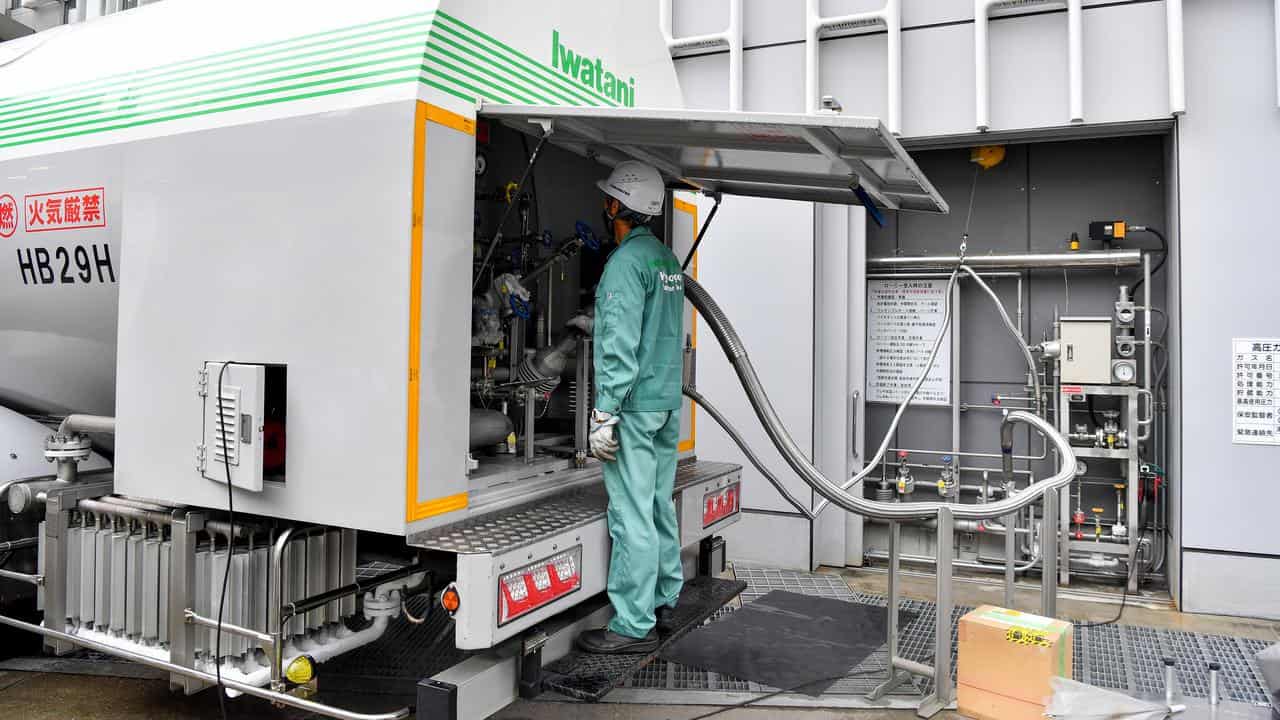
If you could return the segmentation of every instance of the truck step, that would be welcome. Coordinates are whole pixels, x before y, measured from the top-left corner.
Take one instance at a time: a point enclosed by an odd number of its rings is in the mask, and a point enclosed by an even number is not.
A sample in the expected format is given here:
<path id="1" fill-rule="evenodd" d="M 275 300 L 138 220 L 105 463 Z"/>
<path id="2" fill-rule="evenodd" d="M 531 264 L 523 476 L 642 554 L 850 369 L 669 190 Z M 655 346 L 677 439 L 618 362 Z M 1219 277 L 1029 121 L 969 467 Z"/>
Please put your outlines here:
<path id="1" fill-rule="evenodd" d="M 570 698 L 596 703 L 609 692 L 660 655 L 666 647 L 711 617 L 715 612 L 741 593 L 747 586 L 745 582 L 707 577 L 696 577 L 686 582 L 676 609 L 676 629 L 662 637 L 658 649 L 648 654 L 610 655 L 587 653 L 576 650 L 543 668 L 543 690 L 559 693 Z"/>

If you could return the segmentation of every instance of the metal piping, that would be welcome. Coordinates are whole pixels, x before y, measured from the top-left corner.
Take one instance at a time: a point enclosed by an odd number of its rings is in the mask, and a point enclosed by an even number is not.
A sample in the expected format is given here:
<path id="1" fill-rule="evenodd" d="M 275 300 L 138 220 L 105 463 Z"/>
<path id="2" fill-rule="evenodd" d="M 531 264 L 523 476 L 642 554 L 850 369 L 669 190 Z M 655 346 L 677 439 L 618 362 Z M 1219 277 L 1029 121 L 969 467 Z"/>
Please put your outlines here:
<path id="1" fill-rule="evenodd" d="M 989 16 L 992 9 L 1013 8 L 1023 9 L 1028 6 L 1049 4 L 1060 5 L 1065 4 L 1067 8 L 1068 31 L 1069 111 L 1069 123 L 1078 124 L 1084 121 L 1083 98 L 1082 0 L 1034 0 L 975 0 L 974 6 L 975 26 L 974 36 L 975 58 L 975 126 L 978 131 L 984 132 L 990 129 L 990 87 Z"/>
<path id="2" fill-rule="evenodd" d="M 0 568 L 0 578 L 18 581 L 40 586 L 44 585 L 44 576 L 24 573 L 4 569 Z"/>
<path id="3" fill-rule="evenodd" d="M 293 526 L 283 529 L 276 539 L 271 553 L 268 574 L 268 629 L 273 638 L 270 658 L 270 687 L 274 689 L 282 688 L 281 678 L 282 674 L 284 640 L 283 593 L 285 568 L 284 553 L 295 535 L 304 536 L 312 532 L 323 530 L 322 526 L 314 526 L 303 527 Z"/>
<path id="4" fill-rule="evenodd" d="M 995 565 L 974 561 L 968 561 L 953 558 L 951 564 L 956 567 L 994 572 L 1005 572 L 1005 565 Z M 899 560 L 918 564 L 937 565 L 937 559 L 931 556 L 918 555 L 898 553 Z M 1013 568 L 1016 574 L 1023 574 L 1034 568 L 1040 561 L 1040 556 L 1037 554 L 1021 565 L 1017 565 Z M 889 560 L 889 554 L 884 551 L 873 550 L 863 553 L 866 557 L 876 560 Z"/>
<path id="5" fill-rule="evenodd" d="M 111 504 L 158 512 L 172 512 L 175 508 L 158 504 L 121 496 L 113 495 L 98 498 L 98 500 Z"/>
<path id="6" fill-rule="evenodd" d="M 1150 253 L 1144 253 L 1142 261 L 1143 281 L 1143 313 L 1144 323 L 1143 330 L 1144 334 L 1143 351 L 1143 382 L 1147 403 L 1147 418 L 1139 420 L 1138 441 L 1146 441 L 1153 432 L 1155 412 L 1155 399 L 1153 392 L 1152 343 L 1151 280 L 1152 269 Z"/>
<path id="7" fill-rule="evenodd" d="M 1027 363 L 1029 375 L 1031 376 L 1035 394 L 1036 414 L 1040 416 L 1044 415 L 1043 395 L 1034 359 L 1031 354 L 1026 342 L 1020 331 L 1012 322 L 998 297 L 990 287 L 968 264 L 960 266 L 987 294 L 995 305 L 1006 328 L 1013 336 Z"/>
<path id="8" fill-rule="evenodd" d="M 34 547 L 38 546 L 39 542 L 39 537 L 30 537 L 28 538 L 21 538 L 8 541 L 0 542 L 0 552 L 7 552 L 25 548 Z"/>
<path id="9" fill-rule="evenodd" d="M 808 0 L 806 5 L 805 70 L 805 112 L 812 114 L 818 111 L 820 82 L 819 67 L 819 36 L 823 30 L 835 28 L 846 30 L 869 28 L 873 30 L 883 25 L 887 35 L 887 102 L 886 127 L 895 136 L 902 134 L 901 121 L 902 94 L 901 67 L 902 56 L 901 47 L 901 0 L 885 0 L 884 6 L 878 10 L 823 18 L 821 14 L 819 0 Z"/>
<path id="10" fill-rule="evenodd" d="M 1166 18 L 1167 48 L 1170 114 L 1175 117 L 1186 113 L 1184 61 L 1183 20 L 1182 0 L 1165 0 Z M 1280 40 L 1280 2 L 1277 2 L 1277 36 Z M 1280 93 L 1280 80 L 1278 80 L 1278 93 Z M 1278 55 L 1278 64 L 1280 64 L 1280 55 Z"/>
<path id="11" fill-rule="evenodd" d="M 65 417 L 57 429 L 57 434 L 65 437 L 76 432 L 83 433 L 100 433 L 115 434 L 115 417 L 81 414 L 72 414 Z"/>
<path id="12" fill-rule="evenodd" d="M 286 622 L 293 617 L 324 606 L 335 600 L 367 592 L 371 592 L 384 585 L 418 574 L 428 572 L 429 568 L 420 562 L 414 564 L 391 570 L 374 577 L 355 581 L 343 586 L 285 604 L 281 610 L 282 622 Z"/>
<path id="13" fill-rule="evenodd" d="M 791 468 L 812 488 L 830 502 L 848 511 L 869 517 L 896 520 L 935 516 L 941 511 L 965 519 L 995 519 L 1026 507 L 1041 497 L 1067 486 L 1075 475 L 1075 456 L 1068 442 L 1044 419 L 1024 411 L 1013 411 L 1008 417 L 1010 421 L 1029 424 L 1050 439 L 1059 452 L 1060 467 L 1054 476 L 1000 501 L 975 505 L 928 502 L 904 504 L 873 501 L 847 493 L 846 488 L 867 476 L 874 468 L 878 458 L 841 486 L 828 479 L 809 462 L 785 428 L 768 398 L 738 335 L 717 303 L 695 279 L 686 275 L 684 279 L 685 294 L 709 325 L 736 372 L 763 428 Z M 824 503 L 813 512 L 820 512 Z"/>
<path id="14" fill-rule="evenodd" d="M 1002 472 L 1004 483 L 1010 488 L 1014 486 L 1014 463 L 1013 454 L 1014 432 L 1014 424 L 1007 417 L 1001 422 L 1000 433 Z"/>
<path id="15" fill-rule="evenodd" d="M 950 269 L 962 261 L 967 266 L 979 269 L 1030 269 L 1045 268 L 1056 269 L 1064 267 L 1085 268 L 1135 267 L 1141 263 L 1142 250 L 1134 249 L 1122 250 L 1068 252 L 1056 253 L 1015 253 L 959 256 L 953 255 L 901 256 L 885 256 L 868 258 L 866 264 L 870 268 Z"/>
<path id="16" fill-rule="evenodd" d="M 673 37 L 672 24 L 672 0 L 659 0 L 659 26 L 670 54 L 674 57 L 682 50 L 704 50 L 727 47 L 729 54 L 729 110 L 737 111 L 742 109 L 743 24 L 742 17 L 742 0 L 729 0 L 729 16 L 728 27 L 722 32 L 677 38 Z"/>
<path id="17" fill-rule="evenodd" d="M 192 678 L 211 685 L 218 684 L 215 675 L 154 658 L 137 652 L 15 619 L 4 615 L 0 615 L 0 624 L 35 633 L 71 644 L 122 658 L 159 670 Z M 368 714 L 354 712 L 229 679 L 224 678 L 221 683 L 228 689 L 306 711 L 342 720 L 402 720 L 410 716 L 408 707 L 387 713 Z"/>
<path id="18" fill-rule="evenodd" d="M 84 512 L 88 512 L 97 515 L 112 515 L 118 517 L 131 519 L 159 526 L 168 526 L 172 524 L 173 520 L 172 516 L 164 513 L 105 502 L 92 499 L 83 499 L 78 501 L 77 508 Z"/>
<path id="19" fill-rule="evenodd" d="M 965 532 L 969 533 L 980 532 L 985 532 L 1002 535 L 1007 534 L 1007 528 L 1004 524 L 975 520 L 955 521 L 953 529 L 957 532 Z M 917 520 L 905 521 L 904 524 L 932 529 L 937 529 L 937 521 L 935 517 Z M 1032 528 L 1014 527 L 1015 534 L 1032 534 Z M 888 524 L 889 521 L 870 519 L 869 522 L 876 524 Z"/>

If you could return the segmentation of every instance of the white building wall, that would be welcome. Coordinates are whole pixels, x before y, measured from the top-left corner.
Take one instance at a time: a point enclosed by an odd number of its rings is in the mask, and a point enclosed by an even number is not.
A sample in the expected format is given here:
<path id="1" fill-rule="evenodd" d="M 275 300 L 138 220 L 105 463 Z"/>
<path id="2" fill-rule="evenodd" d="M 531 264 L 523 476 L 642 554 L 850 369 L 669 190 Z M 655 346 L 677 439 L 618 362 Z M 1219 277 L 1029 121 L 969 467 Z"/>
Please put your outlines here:
<path id="1" fill-rule="evenodd" d="M 1163 0 L 1138 0 L 1126 3 L 1085 2 L 1083 17 L 1084 120 L 1091 124 L 1160 120 L 1169 117 L 1165 5 Z M 974 3 L 970 0 L 902 0 L 902 136 L 914 138 L 975 133 Z M 1069 125 L 1066 10 L 1045 6 L 1011 14 L 998 14 L 990 20 L 990 115 L 992 132 Z M 805 0 L 744 0 L 744 110 L 797 112 L 803 110 Z M 887 35 L 881 30 L 862 35 L 822 39 L 820 43 L 819 93 L 836 96 L 847 114 L 886 117 Z M 726 51 L 695 58 L 681 58 L 676 62 L 689 107 L 724 108 L 728 100 Z M 677 37 L 723 30 L 727 23 L 728 3 L 723 0 L 673 0 L 673 34 Z M 824 17 L 882 8 L 882 0 L 828 1 L 820 4 Z"/>
<path id="2" fill-rule="evenodd" d="M 1280 248 L 1274 235 L 1275 175 L 1280 156 L 1280 111 L 1277 107 L 1274 9 L 1271 0 L 1189 0 L 1185 5 L 1188 111 L 1178 126 L 1179 190 L 1181 201 L 1180 304 L 1183 352 L 1180 359 L 1181 424 L 1182 527 L 1184 571 L 1180 582 L 1185 610 L 1280 618 L 1280 535 L 1274 528 L 1280 503 L 1280 447 L 1237 445 L 1231 443 L 1231 339 L 1238 337 L 1280 337 Z"/>

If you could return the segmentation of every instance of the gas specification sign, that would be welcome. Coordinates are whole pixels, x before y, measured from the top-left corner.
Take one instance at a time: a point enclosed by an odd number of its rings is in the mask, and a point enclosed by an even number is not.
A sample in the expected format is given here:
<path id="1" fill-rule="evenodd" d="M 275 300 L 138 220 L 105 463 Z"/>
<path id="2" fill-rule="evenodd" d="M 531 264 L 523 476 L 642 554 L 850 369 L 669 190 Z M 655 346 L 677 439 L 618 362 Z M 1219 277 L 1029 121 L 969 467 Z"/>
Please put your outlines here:
<path id="1" fill-rule="evenodd" d="M 943 279 L 868 280 L 867 287 L 868 367 L 867 386 L 867 400 L 873 402 L 898 403 L 905 399 L 912 385 L 924 369 L 932 346 L 942 326 L 945 310 L 947 281 Z M 948 405 L 951 401 L 951 337 L 948 329 L 933 366 L 913 402 L 928 405 Z"/>
<path id="2" fill-rule="evenodd" d="M 1280 338 L 1238 338 L 1232 340 L 1233 358 L 1233 405 L 1232 442 L 1238 444 L 1280 445 L 1280 392 L 1277 388 L 1277 381 L 1280 377 Z"/>

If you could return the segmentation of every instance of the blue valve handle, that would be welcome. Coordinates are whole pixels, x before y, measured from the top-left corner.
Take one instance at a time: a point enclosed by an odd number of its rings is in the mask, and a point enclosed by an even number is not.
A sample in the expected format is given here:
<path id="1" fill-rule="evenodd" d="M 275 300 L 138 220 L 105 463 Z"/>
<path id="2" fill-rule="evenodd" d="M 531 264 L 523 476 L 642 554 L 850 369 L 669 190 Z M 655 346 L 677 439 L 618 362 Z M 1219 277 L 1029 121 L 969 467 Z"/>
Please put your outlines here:
<path id="1" fill-rule="evenodd" d="M 526 301 L 513 294 L 509 296 L 509 303 L 514 314 L 521 319 L 529 319 L 531 314 L 531 305 Z"/>
<path id="2" fill-rule="evenodd" d="M 600 244 L 594 232 L 589 225 L 580 220 L 575 223 L 575 236 L 581 240 L 585 246 L 593 250 L 599 250 Z"/>
<path id="3" fill-rule="evenodd" d="M 554 242 L 554 237 L 550 229 L 544 229 L 541 235 L 542 244 L 546 247 L 551 247 Z"/>

